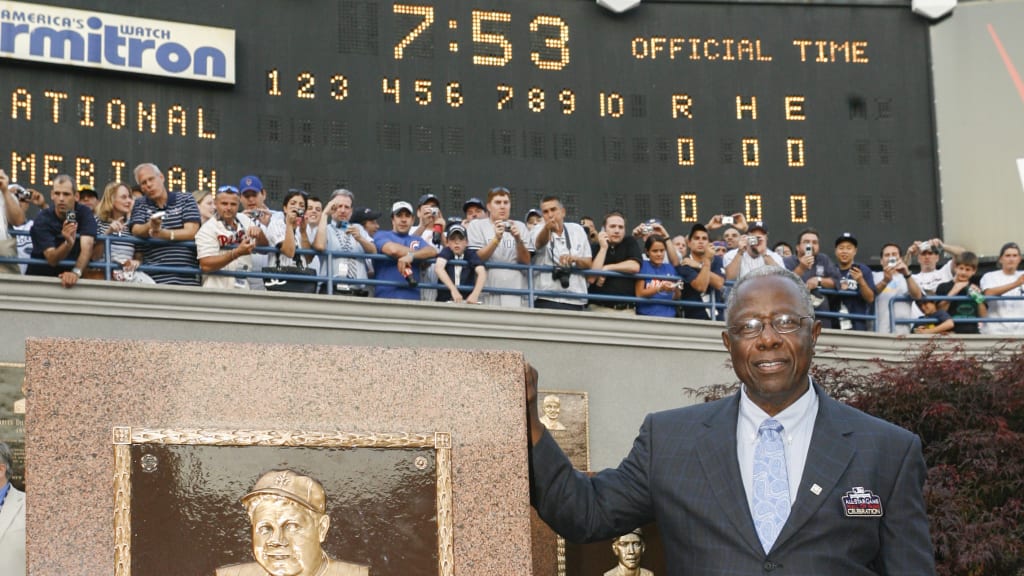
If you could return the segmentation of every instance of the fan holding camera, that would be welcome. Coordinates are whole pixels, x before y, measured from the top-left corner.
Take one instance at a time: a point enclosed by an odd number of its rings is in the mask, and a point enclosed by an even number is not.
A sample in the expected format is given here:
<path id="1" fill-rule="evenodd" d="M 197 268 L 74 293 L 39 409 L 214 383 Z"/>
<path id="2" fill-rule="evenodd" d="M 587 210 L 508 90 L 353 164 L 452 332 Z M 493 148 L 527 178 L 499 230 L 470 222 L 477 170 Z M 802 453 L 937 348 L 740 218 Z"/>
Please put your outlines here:
<path id="1" fill-rule="evenodd" d="M 841 275 L 838 268 L 827 255 L 820 253 L 820 238 L 817 230 L 813 228 L 806 228 L 800 232 L 794 255 L 784 259 L 785 267 L 801 277 L 807 287 L 811 291 L 812 303 L 816 311 L 829 311 L 827 299 L 817 289 L 837 289 Z M 823 321 L 827 327 L 833 327 L 827 319 Z"/>
<path id="2" fill-rule="evenodd" d="M 32 259 L 46 259 L 46 264 L 28 264 L 26 275 L 59 277 L 63 286 L 67 288 L 74 286 L 81 277 L 90 259 L 97 232 L 97 223 L 92 211 L 86 206 L 77 202 L 78 195 L 70 176 L 62 174 L 55 177 L 52 182 L 51 197 L 52 206 L 38 213 L 31 231 L 33 246 Z M 67 260 L 75 261 L 71 267 L 60 263 Z"/>
<path id="3" fill-rule="evenodd" d="M 534 271 L 534 285 L 540 292 L 560 292 L 587 296 L 587 282 L 579 271 L 589 269 L 592 262 L 592 253 L 587 232 L 581 225 L 565 221 L 565 209 L 558 197 L 546 196 L 540 204 L 543 223 L 535 227 L 531 233 L 535 250 L 533 262 L 536 266 L 553 267 L 551 271 Z M 583 298 L 548 296 L 538 296 L 533 303 L 535 308 L 583 311 L 587 301 Z"/>
<path id="4" fill-rule="evenodd" d="M 756 221 L 749 225 L 747 234 L 740 236 L 738 247 L 726 253 L 723 259 L 727 280 L 737 280 L 753 270 L 766 266 L 783 266 L 783 259 L 768 248 L 768 235 L 764 222 Z"/>
<path id="5" fill-rule="evenodd" d="M 8 228 L 22 225 L 25 220 L 24 212 L 21 207 L 21 201 L 26 195 L 24 189 L 17 185 L 9 186 L 9 176 L 0 168 L 0 256 L 13 258 L 17 256 L 17 240 L 9 233 Z M 16 263 L 0 263 L 0 273 L 18 274 L 20 271 Z"/>
<path id="6" fill-rule="evenodd" d="M 875 306 L 876 316 L 875 331 L 880 333 L 909 334 L 912 328 L 906 324 L 892 324 L 889 313 L 891 300 L 908 296 L 916 300 L 921 298 L 922 290 L 911 274 L 905 260 L 901 257 L 899 244 L 887 243 L 882 247 L 881 256 L 882 271 L 872 273 L 875 286 L 876 299 Z M 911 302 L 897 301 L 893 306 L 893 317 L 897 319 L 910 319 L 914 317 Z"/>

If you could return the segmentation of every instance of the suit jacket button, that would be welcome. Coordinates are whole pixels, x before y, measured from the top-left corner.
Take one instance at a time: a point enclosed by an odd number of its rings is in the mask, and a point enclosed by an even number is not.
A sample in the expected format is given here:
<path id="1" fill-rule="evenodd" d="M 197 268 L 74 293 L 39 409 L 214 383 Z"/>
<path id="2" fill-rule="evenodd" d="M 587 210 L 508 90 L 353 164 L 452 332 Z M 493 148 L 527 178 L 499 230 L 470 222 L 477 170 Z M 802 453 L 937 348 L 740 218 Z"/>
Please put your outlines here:
<path id="1" fill-rule="evenodd" d="M 769 572 L 782 567 L 782 565 L 771 561 L 766 561 L 763 566 L 764 570 Z"/>

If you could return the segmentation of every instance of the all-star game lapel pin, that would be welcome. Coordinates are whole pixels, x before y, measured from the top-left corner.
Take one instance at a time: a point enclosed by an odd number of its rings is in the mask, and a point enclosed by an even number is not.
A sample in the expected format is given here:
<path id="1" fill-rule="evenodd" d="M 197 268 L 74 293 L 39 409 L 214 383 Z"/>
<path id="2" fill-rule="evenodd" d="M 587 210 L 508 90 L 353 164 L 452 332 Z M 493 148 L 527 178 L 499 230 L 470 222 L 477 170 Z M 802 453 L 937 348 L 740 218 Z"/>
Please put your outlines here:
<path id="1" fill-rule="evenodd" d="M 883 516 L 883 511 L 881 499 L 869 490 L 866 490 L 862 487 L 853 487 L 851 490 L 845 493 L 842 499 L 844 508 L 844 513 L 846 517 L 879 517 Z"/>

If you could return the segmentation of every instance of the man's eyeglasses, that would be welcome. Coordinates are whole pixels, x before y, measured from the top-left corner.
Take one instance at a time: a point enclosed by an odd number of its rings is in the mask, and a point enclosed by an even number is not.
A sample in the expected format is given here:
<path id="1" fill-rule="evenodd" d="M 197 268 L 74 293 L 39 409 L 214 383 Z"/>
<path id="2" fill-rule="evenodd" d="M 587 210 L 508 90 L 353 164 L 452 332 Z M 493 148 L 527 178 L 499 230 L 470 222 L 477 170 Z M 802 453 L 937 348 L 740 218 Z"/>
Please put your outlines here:
<path id="1" fill-rule="evenodd" d="M 227 185 L 226 186 L 222 186 L 217 189 L 217 194 L 224 193 L 229 193 L 239 195 L 239 189 L 233 186 Z"/>
<path id="2" fill-rule="evenodd" d="M 814 318 L 810 315 L 798 316 L 786 314 L 782 314 L 773 317 L 770 321 L 771 326 L 777 334 L 786 334 L 795 332 L 799 330 L 804 319 Z M 729 326 L 728 330 L 732 333 L 745 338 L 755 338 L 761 335 L 765 326 L 765 322 L 756 318 L 750 318 L 742 323 Z"/>

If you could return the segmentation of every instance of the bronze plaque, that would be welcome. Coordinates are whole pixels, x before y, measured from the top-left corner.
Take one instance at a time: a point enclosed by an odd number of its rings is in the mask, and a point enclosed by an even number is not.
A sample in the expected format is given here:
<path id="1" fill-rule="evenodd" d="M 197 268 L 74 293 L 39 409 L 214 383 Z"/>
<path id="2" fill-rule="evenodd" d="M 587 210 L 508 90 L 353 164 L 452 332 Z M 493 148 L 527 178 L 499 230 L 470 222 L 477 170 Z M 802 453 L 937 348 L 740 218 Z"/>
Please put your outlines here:
<path id="1" fill-rule="evenodd" d="M 227 567 L 259 561 L 258 537 L 249 499 L 260 491 L 288 495 L 290 478 L 321 486 L 320 513 L 327 518 L 321 543 L 310 541 L 333 566 L 353 566 L 356 574 L 389 575 L 450 576 L 452 563 L 450 438 L 444 434 L 393 434 L 373 435 L 280 431 L 153 430 L 118 427 L 114 431 L 116 477 L 115 542 L 117 549 L 117 575 L 170 573 L 203 576 L 234 573 Z M 271 487 L 254 491 L 259 481 Z"/>
<path id="2" fill-rule="evenodd" d="M 13 459 L 13 472 L 11 480 L 12 484 L 20 490 L 25 491 L 25 452 L 24 433 L 25 399 L 22 389 L 24 378 L 24 364 L 16 363 L 0 363 L 0 442 L 4 442 L 11 448 Z"/>

